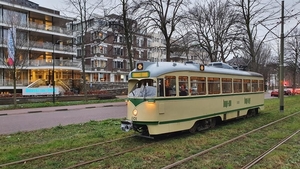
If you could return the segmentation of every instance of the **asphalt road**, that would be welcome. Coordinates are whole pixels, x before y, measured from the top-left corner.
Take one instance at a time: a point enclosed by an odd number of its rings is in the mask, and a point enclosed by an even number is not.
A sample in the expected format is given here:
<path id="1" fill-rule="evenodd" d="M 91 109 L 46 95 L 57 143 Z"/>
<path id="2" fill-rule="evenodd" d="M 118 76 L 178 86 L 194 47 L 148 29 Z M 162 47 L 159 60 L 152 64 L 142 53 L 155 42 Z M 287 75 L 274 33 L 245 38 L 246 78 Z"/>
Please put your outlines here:
<path id="1" fill-rule="evenodd" d="M 63 126 L 65 125 L 83 123 L 87 122 L 91 120 L 103 120 L 111 118 L 122 118 L 126 117 L 126 105 L 123 101 L 119 103 L 112 103 L 89 105 L 82 105 L 63 107 L 50 108 L 46 108 L 26 109 L 17 110 L 1 111 L 0 114 L 0 134 L 8 134 L 15 133 L 21 131 L 27 131 L 36 130 L 44 128 L 49 128 L 61 125 Z M 276 97 L 271 97 L 269 92 L 266 92 L 265 99 L 278 98 Z"/>
<path id="2" fill-rule="evenodd" d="M 27 112 L 23 111 L 6 111 L 6 115 L 0 116 L 0 134 L 9 134 L 21 131 L 28 131 L 40 129 L 45 128 L 49 128 L 61 125 L 64 126 L 64 125 L 84 123 L 92 120 L 96 120 L 96 121 L 113 118 L 122 118 L 126 117 L 126 104 L 123 102 L 118 103 L 120 104 L 116 103 L 108 106 L 107 107 L 103 106 L 95 107 L 97 106 L 87 107 L 83 107 L 77 106 L 72 109 L 71 106 L 66 110 L 57 108 L 52 110 L 48 108 L 47 110 L 40 109 L 36 111 Z"/>

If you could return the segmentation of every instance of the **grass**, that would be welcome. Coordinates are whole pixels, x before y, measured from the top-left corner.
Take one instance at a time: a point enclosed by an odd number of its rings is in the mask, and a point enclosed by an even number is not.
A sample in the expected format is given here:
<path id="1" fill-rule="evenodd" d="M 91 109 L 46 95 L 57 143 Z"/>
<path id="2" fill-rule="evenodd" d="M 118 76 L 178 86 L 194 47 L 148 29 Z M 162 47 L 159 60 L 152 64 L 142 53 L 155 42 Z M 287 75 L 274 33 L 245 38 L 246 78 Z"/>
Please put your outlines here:
<path id="1" fill-rule="evenodd" d="M 279 99 L 271 99 L 265 100 L 265 110 L 261 111 L 258 116 L 244 120 L 235 120 L 227 122 L 213 129 L 192 135 L 189 134 L 174 138 L 169 138 L 151 146 L 138 151 L 130 152 L 112 159 L 108 159 L 88 165 L 82 168 L 160 168 L 176 161 L 180 160 L 225 141 L 292 113 L 300 111 L 300 106 L 299 104 L 300 96 L 292 96 L 284 99 L 285 103 L 285 108 L 284 113 L 279 111 Z M 27 132 L 23 132 L 7 135 L 0 135 L 0 164 L 57 151 L 81 146 L 131 135 L 134 133 L 132 132 L 125 133 L 120 130 L 120 119 L 110 119 L 102 121 L 91 121 L 87 123 L 69 125 L 64 127 L 60 125 L 53 128 Z M 242 142 L 231 144 L 195 159 L 176 168 L 219 168 L 234 169 L 244 165 L 260 153 L 268 149 L 268 148 L 294 131 L 300 129 L 300 114 L 299 116 L 288 119 L 261 132 L 253 134 L 244 138 Z M 81 151 L 78 151 L 67 154 L 67 157 L 60 157 L 50 160 L 41 160 L 28 164 L 27 168 L 64 168 L 82 161 L 99 157 L 108 152 L 117 152 L 127 148 L 139 146 L 154 141 L 140 138 L 132 138 L 116 144 L 107 145 L 102 147 L 99 146 Z M 300 167 L 300 136 L 298 134 L 287 143 L 281 146 L 262 160 L 255 168 L 283 168 L 287 169 Z M 25 164 L 11 166 L 6 168 L 26 168 Z"/>
<path id="2" fill-rule="evenodd" d="M 91 104 L 102 103 L 117 102 L 121 102 L 125 100 L 123 99 L 122 99 L 116 98 L 118 99 L 101 100 L 97 100 L 79 101 L 73 101 L 59 102 L 55 102 L 55 104 L 52 102 L 42 102 L 34 103 L 18 104 L 16 108 L 15 109 L 14 105 L 0 106 L 0 111 L 3 110 L 21 109 L 30 108 L 35 108 L 48 107 L 65 106 L 75 105 L 84 104 Z"/>

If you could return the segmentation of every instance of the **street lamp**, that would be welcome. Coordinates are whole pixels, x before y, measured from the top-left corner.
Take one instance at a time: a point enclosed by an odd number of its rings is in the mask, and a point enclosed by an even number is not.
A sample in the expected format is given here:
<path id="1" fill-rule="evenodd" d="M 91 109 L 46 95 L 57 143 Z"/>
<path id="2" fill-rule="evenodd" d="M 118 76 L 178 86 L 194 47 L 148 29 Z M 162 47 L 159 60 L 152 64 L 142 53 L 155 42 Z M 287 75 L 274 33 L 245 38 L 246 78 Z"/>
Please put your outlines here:
<path id="1" fill-rule="evenodd" d="M 52 67 L 53 65 L 52 70 L 52 79 L 53 93 L 53 104 L 55 104 L 55 81 L 54 83 L 55 77 L 54 79 L 55 72 L 54 74 L 55 66 L 55 62 L 54 64 L 55 58 L 54 56 L 55 52 L 55 45 L 60 43 L 61 41 L 62 40 L 57 40 L 56 43 L 53 43 L 53 47 L 52 60 Z"/>

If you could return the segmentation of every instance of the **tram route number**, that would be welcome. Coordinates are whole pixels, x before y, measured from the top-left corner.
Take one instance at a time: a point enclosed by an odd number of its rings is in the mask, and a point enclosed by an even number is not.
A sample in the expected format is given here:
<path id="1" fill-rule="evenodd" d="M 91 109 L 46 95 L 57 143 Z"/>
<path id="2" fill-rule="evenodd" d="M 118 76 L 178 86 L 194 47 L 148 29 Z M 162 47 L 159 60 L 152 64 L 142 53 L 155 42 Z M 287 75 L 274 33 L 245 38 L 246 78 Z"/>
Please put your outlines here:
<path id="1" fill-rule="evenodd" d="M 132 122 L 133 121 L 137 121 L 137 117 L 131 117 Z"/>

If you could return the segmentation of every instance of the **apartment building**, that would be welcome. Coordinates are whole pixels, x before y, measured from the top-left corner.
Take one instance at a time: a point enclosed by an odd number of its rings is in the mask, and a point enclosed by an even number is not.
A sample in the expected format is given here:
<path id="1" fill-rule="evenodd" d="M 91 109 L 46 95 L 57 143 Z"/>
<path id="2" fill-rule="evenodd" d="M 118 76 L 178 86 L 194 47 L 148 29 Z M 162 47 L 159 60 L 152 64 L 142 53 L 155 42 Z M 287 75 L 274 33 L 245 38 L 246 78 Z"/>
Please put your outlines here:
<path id="1" fill-rule="evenodd" d="M 95 14 L 83 24 L 88 26 L 86 34 L 81 38 L 81 22 L 73 22 L 73 28 L 76 38 L 75 43 L 77 47 L 77 58 L 84 57 L 86 69 L 86 78 L 88 82 L 94 84 L 108 82 L 127 82 L 130 69 L 124 32 L 122 17 L 114 14 L 110 15 L 102 16 Z M 145 61 L 149 60 L 150 44 L 151 39 L 144 30 L 138 29 L 139 25 L 135 21 L 131 20 L 132 30 L 136 30 L 132 35 L 132 47 L 131 51 L 133 56 L 132 60 L 134 64 L 138 61 Z M 82 43 L 84 43 L 84 52 L 82 52 Z"/>
<path id="2" fill-rule="evenodd" d="M 52 85 L 55 81 L 55 85 L 60 86 L 64 90 L 68 90 L 72 87 L 70 82 L 81 78 L 81 63 L 75 60 L 76 54 L 76 48 L 73 47 L 73 41 L 74 37 L 71 29 L 67 27 L 67 23 L 71 23 L 75 20 L 69 17 L 61 16 L 59 11 L 39 6 L 40 5 L 27 0 L 0 0 L 0 34 L 1 38 L 0 51 L 0 91 L 6 91 L 11 90 L 13 86 L 12 64 L 8 62 L 12 57 L 16 67 L 17 91 L 27 87 Z"/>

